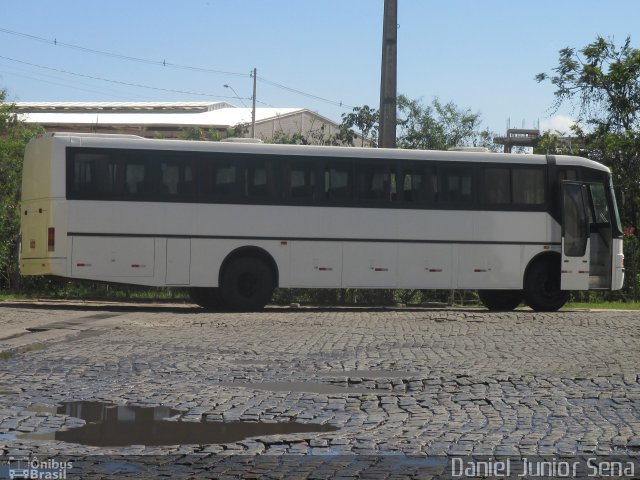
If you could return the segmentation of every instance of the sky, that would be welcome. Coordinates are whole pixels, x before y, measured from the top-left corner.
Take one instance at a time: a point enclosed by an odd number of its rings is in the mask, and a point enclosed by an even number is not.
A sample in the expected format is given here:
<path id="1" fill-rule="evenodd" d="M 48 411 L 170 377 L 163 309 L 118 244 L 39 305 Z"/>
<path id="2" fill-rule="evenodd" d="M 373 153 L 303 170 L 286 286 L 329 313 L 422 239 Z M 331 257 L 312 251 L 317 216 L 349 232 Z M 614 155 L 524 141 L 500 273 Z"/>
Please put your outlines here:
<path id="1" fill-rule="evenodd" d="M 379 107 L 383 0 L 116 0 L 97 2 L 74 0 L 0 0 L 0 89 L 6 89 L 11 101 L 226 101 L 238 106 L 251 104 L 252 87 L 251 70 L 257 68 L 257 106 L 308 108 L 337 122 L 355 106 Z M 575 113 L 569 106 L 553 112 L 553 85 L 534 81 L 537 73 L 550 72 L 557 63 L 559 50 L 566 47 L 581 48 L 600 36 L 613 38 L 619 46 L 629 35 L 635 48 L 640 47 L 640 0 L 398 0 L 398 93 L 428 103 L 435 97 L 481 114 L 484 127 L 503 134 L 509 121 L 515 127 L 567 130 Z"/>

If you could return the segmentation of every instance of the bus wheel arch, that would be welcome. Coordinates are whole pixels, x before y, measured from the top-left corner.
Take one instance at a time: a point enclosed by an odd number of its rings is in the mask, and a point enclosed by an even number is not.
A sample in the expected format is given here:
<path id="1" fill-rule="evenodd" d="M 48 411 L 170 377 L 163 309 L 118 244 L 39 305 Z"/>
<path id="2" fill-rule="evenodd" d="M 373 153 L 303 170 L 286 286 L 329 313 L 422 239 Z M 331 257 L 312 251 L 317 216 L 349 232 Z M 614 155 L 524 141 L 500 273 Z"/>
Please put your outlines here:
<path id="1" fill-rule="evenodd" d="M 251 246 L 239 247 L 227 255 L 221 266 L 219 273 L 219 297 L 225 307 L 235 310 L 257 310 L 263 308 L 271 299 L 274 290 L 279 284 L 279 273 L 277 265 L 272 256 L 262 248 Z"/>
<path id="2" fill-rule="evenodd" d="M 562 307 L 567 301 L 569 297 L 569 292 L 560 290 L 561 255 L 557 252 L 542 252 L 531 259 L 525 270 L 523 281 L 525 303 L 535 311 L 556 311 Z"/>

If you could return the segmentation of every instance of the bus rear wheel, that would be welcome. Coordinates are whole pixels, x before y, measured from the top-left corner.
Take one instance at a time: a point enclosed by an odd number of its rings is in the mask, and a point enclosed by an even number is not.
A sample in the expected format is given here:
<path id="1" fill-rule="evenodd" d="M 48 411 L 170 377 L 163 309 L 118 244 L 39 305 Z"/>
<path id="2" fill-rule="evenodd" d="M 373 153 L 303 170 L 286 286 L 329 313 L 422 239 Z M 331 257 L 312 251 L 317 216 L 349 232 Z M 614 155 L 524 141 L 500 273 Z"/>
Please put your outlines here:
<path id="1" fill-rule="evenodd" d="M 511 311 L 523 302 L 524 294 L 522 290 L 479 290 L 478 294 L 481 301 L 484 306 L 491 311 Z"/>
<path id="2" fill-rule="evenodd" d="M 271 299 L 275 287 L 273 273 L 268 265 L 259 258 L 249 257 L 242 257 L 232 260 L 226 267 L 222 275 L 222 281 L 220 289 L 220 296 L 224 306 L 232 310 L 241 311 L 250 311 L 262 309 Z"/>
<path id="3" fill-rule="evenodd" d="M 526 276 L 525 281 L 524 295 L 527 305 L 536 311 L 557 311 L 566 303 L 569 297 L 569 292 L 561 290 L 559 262 L 544 261 L 540 261 L 533 264 L 529 269 Z"/>
<path id="4" fill-rule="evenodd" d="M 214 288 L 192 287 L 189 291 L 190 297 L 192 301 L 201 307 L 207 309 L 213 309 L 221 307 L 221 302 L 219 296 L 219 288 Z"/>

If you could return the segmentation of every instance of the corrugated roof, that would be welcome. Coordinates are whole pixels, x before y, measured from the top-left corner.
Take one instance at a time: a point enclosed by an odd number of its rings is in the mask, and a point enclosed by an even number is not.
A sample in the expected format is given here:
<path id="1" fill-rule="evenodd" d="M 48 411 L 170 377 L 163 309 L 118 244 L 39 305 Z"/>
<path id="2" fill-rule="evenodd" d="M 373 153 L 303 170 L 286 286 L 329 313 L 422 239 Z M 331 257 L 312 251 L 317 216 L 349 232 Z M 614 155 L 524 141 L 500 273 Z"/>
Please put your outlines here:
<path id="1" fill-rule="evenodd" d="M 244 123 L 251 123 L 251 108 L 243 108 L 230 107 L 194 113 L 141 113 L 122 113 L 103 111 L 95 112 L 60 111 L 25 113 L 20 114 L 21 119 L 29 123 L 52 124 L 119 125 L 192 126 L 229 127 Z M 264 121 L 291 114 L 306 111 L 301 108 L 256 108 L 256 122 Z"/>
<path id="2" fill-rule="evenodd" d="M 216 110 L 222 108 L 234 108 L 234 106 L 226 102 L 18 102 L 14 104 L 18 111 L 26 111 L 32 112 L 47 111 L 81 111 L 85 110 L 116 111 L 183 111 L 187 112 L 194 111 L 207 111 Z"/>

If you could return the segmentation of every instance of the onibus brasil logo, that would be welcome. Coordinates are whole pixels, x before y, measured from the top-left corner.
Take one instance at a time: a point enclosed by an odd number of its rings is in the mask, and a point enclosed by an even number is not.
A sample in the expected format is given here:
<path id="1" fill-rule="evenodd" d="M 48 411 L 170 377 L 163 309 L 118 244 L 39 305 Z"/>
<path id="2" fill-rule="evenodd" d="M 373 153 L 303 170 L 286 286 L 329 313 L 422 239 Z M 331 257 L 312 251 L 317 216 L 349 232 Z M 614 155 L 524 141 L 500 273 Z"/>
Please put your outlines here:
<path id="1" fill-rule="evenodd" d="M 59 480 L 67 479 L 67 471 L 73 467 L 73 462 L 69 461 L 58 461 L 54 459 L 39 460 L 37 457 L 11 457 L 7 460 L 9 479 Z"/>

